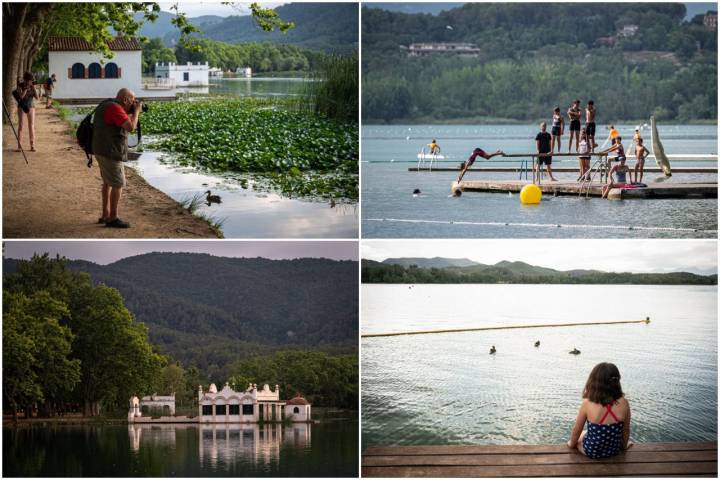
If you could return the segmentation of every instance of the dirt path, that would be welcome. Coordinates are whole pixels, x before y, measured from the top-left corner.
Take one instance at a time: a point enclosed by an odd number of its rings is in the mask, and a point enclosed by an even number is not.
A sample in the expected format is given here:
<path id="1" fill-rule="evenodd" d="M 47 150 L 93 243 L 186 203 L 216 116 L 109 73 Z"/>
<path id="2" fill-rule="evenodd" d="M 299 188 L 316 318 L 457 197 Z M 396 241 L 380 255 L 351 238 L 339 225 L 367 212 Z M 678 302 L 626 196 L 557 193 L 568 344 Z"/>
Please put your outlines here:
<path id="1" fill-rule="evenodd" d="M 67 134 L 69 127 L 59 117 L 56 111 L 40 105 L 36 110 L 36 152 L 25 151 L 30 165 L 26 165 L 21 152 L 15 152 L 16 140 L 9 125 L 3 125 L 3 233 L 5 238 L 218 238 L 205 221 L 182 210 L 172 198 L 151 186 L 131 168 L 126 168 L 127 186 L 120 201 L 119 216 L 132 224 L 130 229 L 113 229 L 95 223 L 101 214 L 100 188 L 102 184 L 97 163 L 89 170 L 86 165 L 86 158 L 71 136 Z M 23 147 L 29 148 L 27 132 L 23 132 Z M 17 126 L 15 116 L 12 122 Z"/>

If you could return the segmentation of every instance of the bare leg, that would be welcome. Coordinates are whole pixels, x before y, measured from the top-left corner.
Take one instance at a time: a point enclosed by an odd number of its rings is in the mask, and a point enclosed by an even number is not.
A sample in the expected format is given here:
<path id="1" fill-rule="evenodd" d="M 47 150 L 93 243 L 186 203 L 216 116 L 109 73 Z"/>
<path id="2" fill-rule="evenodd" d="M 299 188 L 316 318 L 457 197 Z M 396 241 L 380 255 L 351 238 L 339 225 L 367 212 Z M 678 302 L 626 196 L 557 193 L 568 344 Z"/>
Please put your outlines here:
<path id="1" fill-rule="evenodd" d="M 109 200 L 109 214 L 107 218 L 110 222 L 118 218 L 118 207 L 119 201 L 121 197 L 122 191 L 122 187 L 111 187 L 110 191 Z"/>
<path id="2" fill-rule="evenodd" d="M 18 107 L 18 126 L 17 133 L 18 147 L 18 151 L 22 150 L 21 142 L 23 127 L 24 119 L 23 121 L 24 113 L 21 108 Z"/>
<path id="3" fill-rule="evenodd" d="M 578 441 L 577 446 L 578 451 L 584 455 L 586 455 L 586 452 L 584 451 L 584 447 L 583 445 L 584 439 L 586 436 L 587 431 L 584 430 L 581 434 Z"/>
<path id="4" fill-rule="evenodd" d="M 644 161 L 640 164 L 639 169 L 639 181 L 637 178 L 637 172 L 636 175 L 636 181 L 638 182 L 642 182 L 644 171 Z"/>
<path id="5" fill-rule="evenodd" d="M 31 151 L 35 151 L 35 109 L 34 107 L 29 110 L 28 114 L 28 126 L 30 142 Z"/>
<path id="6" fill-rule="evenodd" d="M 557 138 L 558 153 L 560 153 L 561 147 L 561 135 L 558 135 Z"/>
<path id="7" fill-rule="evenodd" d="M 556 137 L 557 136 L 553 135 L 551 137 L 551 153 L 554 152 L 555 149 Z"/>
<path id="8" fill-rule="evenodd" d="M 549 175 L 551 179 L 551 181 L 556 181 L 558 180 L 553 177 L 551 165 L 547 164 L 549 165 L 546 165 L 547 170 Z"/>
<path id="9" fill-rule="evenodd" d="M 102 189 L 102 211 L 101 218 L 106 220 L 110 217 L 109 196 L 110 191 L 111 187 L 103 182 Z"/>

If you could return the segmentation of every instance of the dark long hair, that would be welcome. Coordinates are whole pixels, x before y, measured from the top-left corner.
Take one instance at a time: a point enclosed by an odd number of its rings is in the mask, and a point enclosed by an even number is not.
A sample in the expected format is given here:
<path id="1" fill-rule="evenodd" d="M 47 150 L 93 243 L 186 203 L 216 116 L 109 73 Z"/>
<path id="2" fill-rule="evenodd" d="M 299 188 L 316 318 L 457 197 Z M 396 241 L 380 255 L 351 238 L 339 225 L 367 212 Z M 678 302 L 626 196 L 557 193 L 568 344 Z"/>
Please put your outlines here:
<path id="1" fill-rule="evenodd" d="M 620 382 L 620 374 L 618 369 L 615 364 L 602 362 L 596 365 L 592 370 L 589 376 L 583 391 L 583 397 L 595 403 L 603 405 L 611 404 L 616 400 L 624 396 Z"/>

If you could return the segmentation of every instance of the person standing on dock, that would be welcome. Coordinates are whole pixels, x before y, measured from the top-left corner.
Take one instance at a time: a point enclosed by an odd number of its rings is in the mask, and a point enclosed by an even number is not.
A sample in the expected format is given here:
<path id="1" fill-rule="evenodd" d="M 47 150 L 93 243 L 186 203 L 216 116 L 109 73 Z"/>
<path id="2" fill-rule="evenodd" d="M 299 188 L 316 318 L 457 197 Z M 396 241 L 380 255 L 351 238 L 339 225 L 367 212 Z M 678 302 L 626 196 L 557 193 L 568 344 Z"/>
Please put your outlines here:
<path id="1" fill-rule="evenodd" d="M 634 183 L 642 183 L 643 176 L 644 172 L 644 164 L 646 157 L 650 154 L 646 147 L 644 147 L 642 138 L 637 138 L 635 150 L 636 162 L 634 169 Z"/>
<path id="2" fill-rule="evenodd" d="M 557 143 L 557 150 L 560 154 L 561 144 L 561 138 L 563 134 L 564 128 L 564 120 L 560 112 L 560 108 L 556 107 L 554 110 L 552 120 L 552 137 L 551 152 L 555 152 L 555 146 Z"/>
<path id="3" fill-rule="evenodd" d="M 102 215 L 97 222 L 112 228 L 127 228 L 131 225 L 118 217 L 118 206 L 121 195 L 126 182 L 123 162 L 128 161 L 128 133 L 133 131 L 137 127 L 142 106 L 142 102 L 136 100 L 134 93 L 126 87 L 118 91 L 115 99 L 105 100 L 98 105 L 93 118 L 93 129 L 92 148 L 98 163 L 103 183 L 102 188 Z"/>
<path id="4" fill-rule="evenodd" d="M 589 154 L 590 154 L 590 147 L 588 141 L 586 130 L 587 129 L 583 128 L 580 133 L 580 141 L 578 149 L 580 166 L 580 174 L 577 181 L 590 180 L 590 172 L 591 168 L 590 163 L 591 158 Z"/>
<path id="5" fill-rule="evenodd" d="M 495 153 L 491 154 L 487 154 L 483 149 L 479 148 L 475 148 L 470 156 L 467 161 L 463 163 L 460 174 L 458 178 L 457 183 L 461 181 L 464 176 L 466 172 L 473 164 L 478 156 L 487 159 L 491 158 L 498 155 L 504 155 L 504 152 L 498 149 Z"/>
<path id="6" fill-rule="evenodd" d="M 595 139 L 596 127 L 595 120 L 596 112 L 593 100 L 589 100 L 587 104 L 586 112 L 586 130 L 590 147 L 592 152 L 597 146 Z"/>
<path id="7" fill-rule="evenodd" d="M 618 131 L 614 126 L 615 125 L 610 125 L 609 130 L 609 138 L 611 142 L 611 145 L 615 145 L 616 141 L 619 136 L 619 132 Z"/>
<path id="8" fill-rule="evenodd" d="M 537 170 L 538 178 L 541 173 L 542 164 L 545 164 L 549 175 L 552 181 L 557 181 L 553 176 L 551 166 L 552 160 L 552 156 L 541 156 L 541 154 L 552 154 L 551 139 L 551 135 L 546 132 L 547 123 L 543 122 L 539 124 L 541 131 L 536 136 L 536 150 L 538 155 L 536 164 L 534 166 Z"/>
<path id="9" fill-rule="evenodd" d="M 577 152 L 579 148 L 581 123 L 580 118 L 581 117 L 580 100 L 575 100 L 570 108 L 568 109 L 567 114 L 570 120 L 568 147 L 568 153 L 571 153 L 571 150 L 573 142 L 573 137 L 575 138 L 576 152 Z"/>

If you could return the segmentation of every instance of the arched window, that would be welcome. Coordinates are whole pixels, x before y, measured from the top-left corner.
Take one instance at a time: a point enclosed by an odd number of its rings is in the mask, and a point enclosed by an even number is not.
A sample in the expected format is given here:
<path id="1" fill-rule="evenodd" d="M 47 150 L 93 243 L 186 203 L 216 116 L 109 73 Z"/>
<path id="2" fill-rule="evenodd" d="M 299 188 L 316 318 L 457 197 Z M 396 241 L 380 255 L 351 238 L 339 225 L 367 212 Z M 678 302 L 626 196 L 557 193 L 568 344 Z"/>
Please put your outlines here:
<path id="1" fill-rule="evenodd" d="M 119 78 L 118 75 L 118 68 L 116 64 L 111 62 L 112 63 L 108 63 L 105 67 L 105 78 Z"/>
<path id="2" fill-rule="evenodd" d="M 85 77 L 85 68 L 83 64 L 81 63 L 76 63 L 72 65 L 71 74 L 71 78 L 76 79 L 84 79 Z"/>
<path id="3" fill-rule="evenodd" d="M 294 407 L 293 412 L 295 414 L 299 414 L 300 412 L 299 407 L 295 406 L 297 407 Z"/>
<path id="4" fill-rule="evenodd" d="M 97 79 L 101 78 L 101 67 L 99 63 L 91 63 L 88 67 L 88 78 Z"/>

